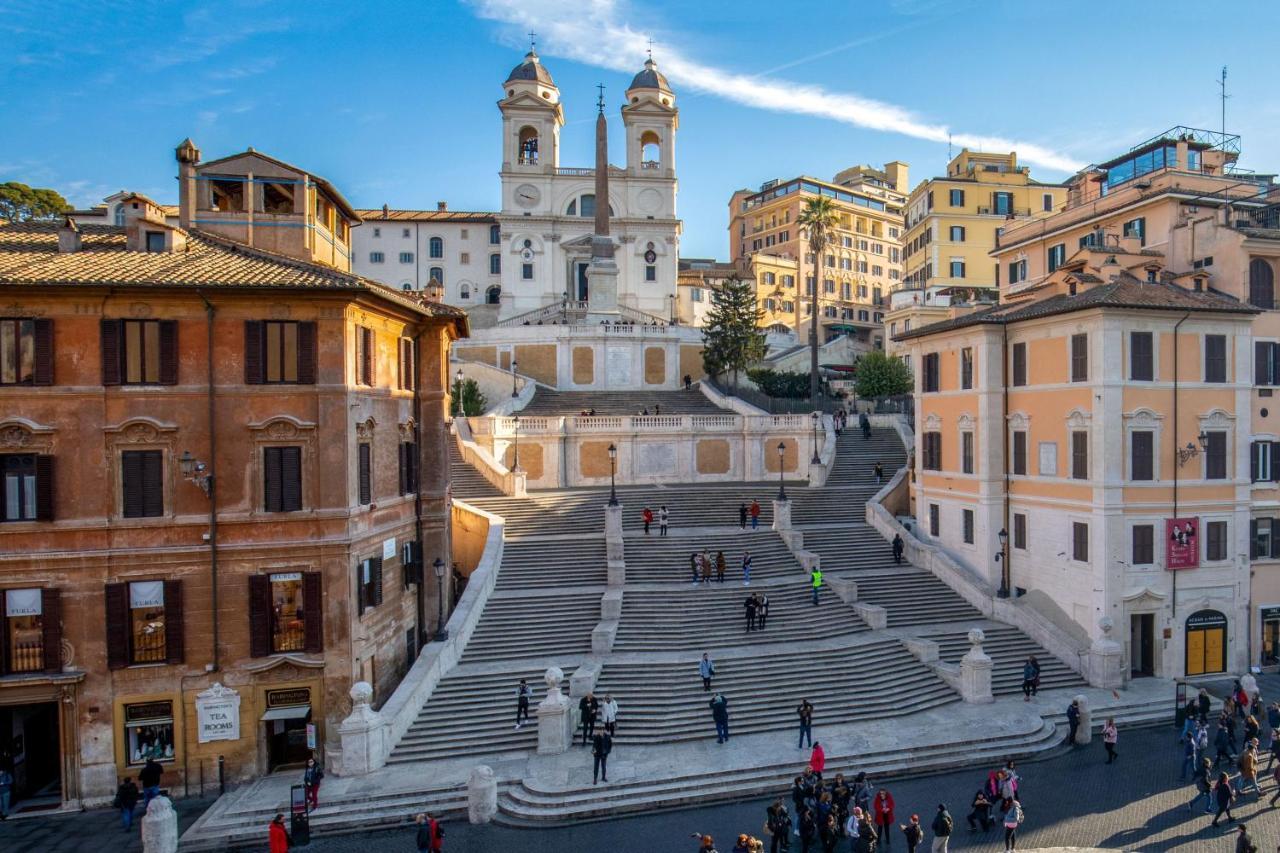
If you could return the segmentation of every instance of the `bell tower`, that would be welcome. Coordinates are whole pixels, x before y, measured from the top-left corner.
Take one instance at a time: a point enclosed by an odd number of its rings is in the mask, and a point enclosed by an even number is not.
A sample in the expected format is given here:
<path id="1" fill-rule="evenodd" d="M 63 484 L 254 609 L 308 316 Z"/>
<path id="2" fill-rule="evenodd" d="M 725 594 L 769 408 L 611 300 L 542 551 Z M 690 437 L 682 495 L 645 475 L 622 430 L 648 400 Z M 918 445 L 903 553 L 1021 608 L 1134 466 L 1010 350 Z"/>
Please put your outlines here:
<path id="1" fill-rule="evenodd" d="M 503 115 L 503 163 L 503 173 L 552 174 L 559 163 L 559 138 L 564 119 L 559 90 L 535 50 L 531 48 L 520 65 L 514 68 L 503 85 L 505 97 L 497 103 Z"/>
<path id="2" fill-rule="evenodd" d="M 675 134 L 678 127 L 678 111 L 675 104 L 675 95 L 651 54 L 643 68 L 634 78 L 625 94 L 627 103 L 622 109 L 622 116 L 626 131 L 628 172 L 635 176 L 674 179 L 676 174 L 675 155 Z"/>

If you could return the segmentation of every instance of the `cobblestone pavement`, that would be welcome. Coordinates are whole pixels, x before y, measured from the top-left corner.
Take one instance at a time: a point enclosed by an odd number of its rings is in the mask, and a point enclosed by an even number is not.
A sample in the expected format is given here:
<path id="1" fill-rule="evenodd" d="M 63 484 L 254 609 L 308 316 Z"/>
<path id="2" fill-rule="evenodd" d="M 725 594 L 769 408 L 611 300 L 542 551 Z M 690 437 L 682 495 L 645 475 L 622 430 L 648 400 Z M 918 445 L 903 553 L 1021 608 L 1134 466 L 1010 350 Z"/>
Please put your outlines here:
<path id="1" fill-rule="evenodd" d="M 119 813 L 116 809 L 96 809 L 79 813 L 13 818 L 0 824 L 0 850 L 4 853 L 25 853 L 29 851 L 43 853 L 132 853 L 143 850 L 140 838 L 140 829 L 143 812 L 140 804 L 135 813 L 133 830 L 127 834 L 121 827 Z M 217 798 L 192 798 L 173 800 L 174 808 L 178 812 L 180 833 L 193 823 Z"/>

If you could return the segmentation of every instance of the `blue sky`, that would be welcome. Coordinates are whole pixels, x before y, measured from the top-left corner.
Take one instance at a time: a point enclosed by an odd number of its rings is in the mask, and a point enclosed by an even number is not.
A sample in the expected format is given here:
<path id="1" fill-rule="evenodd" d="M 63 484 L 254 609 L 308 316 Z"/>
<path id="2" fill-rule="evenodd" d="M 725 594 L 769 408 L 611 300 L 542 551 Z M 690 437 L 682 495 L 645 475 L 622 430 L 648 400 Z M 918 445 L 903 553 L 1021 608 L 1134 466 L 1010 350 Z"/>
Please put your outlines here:
<path id="1" fill-rule="evenodd" d="M 495 104 L 507 73 L 527 48 L 527 30 L 538 31 L 539 50 L 562 91 L 566 113 L 561 164 L 590 165 L 596 82 L 608 86 L 614 163 L 621 161 L 620 97 L 653 38 L 655 57 L 674 85 L 681 114 L 677 145 L 684 256 L 726 256 L 727 199 L 734 189 L 804 173 L 826 178 L 850 164 L 906 160 L 914 183 L 945 168 L 948 132 L 993 148 L 1012 141 L 1038 178 L 1060 180 L 1076 165 L 1101 160 L 1173 124 L 1220 127 L 1217 75 L 1229 65 L 1227 128 L 1243 136 L 1244 167 L 1280 172 L 1280 98 L 1274 91 L 1275 56 L 1265 47 L 1280 30 L 1280 3 L 1236 2 L 1224 13 L 1199 1 L 1093 3 L 1010 0 L 850 0 L 835 3 L 686 0 L 431 0 L 351 3 L 248 0 L 202 3 L 0 0 L 0 178 L 57 188 L 78 206 L 125 188 L 168 201 L 176 199 L 174 146 L 190 135 L 210 160 L 252 146 L 328 177 L 358 206 L 429 207 L 445 199 L 453 209 L 495 209 L 499 202 L 500 120 Z"/>

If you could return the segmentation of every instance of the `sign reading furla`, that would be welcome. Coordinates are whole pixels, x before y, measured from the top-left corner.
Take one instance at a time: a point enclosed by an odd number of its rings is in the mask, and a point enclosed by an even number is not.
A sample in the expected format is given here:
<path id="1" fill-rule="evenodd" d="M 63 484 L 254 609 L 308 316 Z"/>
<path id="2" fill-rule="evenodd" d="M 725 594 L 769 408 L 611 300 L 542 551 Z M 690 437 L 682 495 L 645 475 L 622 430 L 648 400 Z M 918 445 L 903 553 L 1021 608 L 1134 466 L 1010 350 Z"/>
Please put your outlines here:
<path id="1" fill-rule="evenodd" d="M 236 691 L 215 682 L 211 687 L 197 695 L 195 701 L 197 714 L 198 736 L 199 743 L 223 740 L 240 740 L 240 696 Z"/>

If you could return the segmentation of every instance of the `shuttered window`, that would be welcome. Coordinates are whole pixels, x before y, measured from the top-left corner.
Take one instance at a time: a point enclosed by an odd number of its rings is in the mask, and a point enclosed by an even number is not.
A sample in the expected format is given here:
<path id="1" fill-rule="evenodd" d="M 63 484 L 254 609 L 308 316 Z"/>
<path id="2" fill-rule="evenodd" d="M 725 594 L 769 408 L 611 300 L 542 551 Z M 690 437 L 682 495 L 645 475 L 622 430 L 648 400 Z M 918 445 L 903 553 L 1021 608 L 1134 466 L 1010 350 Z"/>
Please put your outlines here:
<path id="1" fill-rule="evenodd" d="M 416 390 L 416 351 L 415 342 L 408 338 L 400 338 L 399 343 L 399 358 L 398 387 L 402 390 Z"/>
<path id="2" fill-rule="evenodd" d="M 1205 335 L 1204 340 L 1204 382 L 1223 383 L 1227 382 L 1226 357 L 1226 337 L 1222 335 Z"/>
<path id="3" fill-rule="evenodd" d="M 1071 358 L 1071 382 L 1088 382 L 1088 334 L 1077 334 L 1071 336 L 1070 342 Z"/>
<path id="4" fill-rule="evenodd" d="M 1132 529 L 1132 544 L 1131 563 L 1135 566 L 1152 564 L 1154 560 L 1154 527 L 1150 525 L 1135 525 Z"/>
<path id="5" fill-rule="evenodd" d="M 248 580 L 250 653 L 252 657 L 264 657 L 272 654 L 302 651 L 319 652 L 323 650 L 323 604 L 320 572 L 290 572 L 268 575 L 251 575 Z"/>
<path id="6" fill-rule="evenodd" d="M 382 603 L 383 599 L 382 568 L 382 560 L 380 556 L 363 559 L 357 566 L 357 576 L 356 580 L 357 594 L 358 614 L 362 614 L 366 608 L 376 607 Z"/>
<path id="7" fill-rule="evenodd" d="M 961 350 L 961 389 L 972 389 L 973 385 L 973 370 L 974 364 L 972 348 L 966 347 Z"/>
<path id="8" fill-rule="evenodd" d="M 1227 521 L 1211 521 L 1205 524 L 1206 536 L 1206 561 L 1219 561 L 1227 559 Z"/>
<path id="9" fill-rule="evenodd" d="M 1023 386 L 1027 385 L 1026 343 L 1015 343 L 1012 347 L 1012 386 Z"/>
<path id="10" fill-rule="evenodd" d="M 1079 522 L 1073 522 L 1072 529 L 1072 559 L 1076 561 L 1089 562 L 1089 528 L 1087 523 Z"/>
<path id="11" fill-rule="evenodd" d="M 268 512 L 286 512 L 302 510 L 301 467 L 301 447 L 295 446 L 263 447 L 264 477 L 264 510 Z"/>
<path id="12" fill-rule="evenodd" d="M 371 444 L 361 442 L 358 446 L 358 500 L 361 505 L 369 505 L 372 501 L 371 474 Z"/>
<path id="13" fill-rule="evenodd" d="M 974 433 L 970 431 L 961 432 L 962 458 L 962 473 L 969 474 L 974 474 Z"/>
<path id="14" fill-rule="evenodd" d="M 245 321 L 245 384 L 315 384 L 316 346 L 316 324 L 312 322 L 272 321 Z"/>
<path id="15" fill-rule="evenodd" d="M 938 353 L 926 353 L 922 359 L 922 392 L 926 393 L 939 391 L 940 374 Z"/>
<path id="16" fill-rule="evenodd" d="M 1012 434 L 1012 473 L 1015 475 L 1026 475 L 1027 471 L 1027 433 L 1024 431 L 1014 431 Z"/>
<path id="17" fill-rule="evenodd" d="M 374 360 L 374 338 L 372 329 L 364 327 L 356 327 L 356 357 L 357 383 L 367 386 L 373 386 L 375 377 Z"/>
<path id="18" fill-rule="evenodd" d="M 102 380 L 104 385 L 117 385 L 176 384 L 178 377 L 177 322 L 168 320 L 132 320 L 109 319 L 101 321 L 100 329 Z"/>
<path id="19" fill-rule="evenodd" d="M 47 319 L 23 318 L 0 318 L 0 385 L 51 385 L 53 381 L 53 340 L 52 321 Z"/>
<path id="20" fill-rule="evenodd" d="M 108 584 L 105 589 L 107 655 L 109 668 L 116 669 L 136 665 L 160 663 L 180 664 L 185 660 L 185 632 L 182 583 L 179 579 Z"/>
<path id="21" fill-rule="evenodd" d="M 969 544 L 974 544 L 974 530 L 975 526 L 974 519 L 974 512 L 970 509 L 964 509 L 962 512 L 962 534 L 964 543 Z"/>
<path id="22" fill-rule="evenodd" d="M 163 516 L 164 512 L 163 489 L 163 452 L 159 450 L 143 450 L 139 451 L 123 451 L 121 455 L 122 515 L 127 518 Z"/>
<path id="23" fill-rule="evenodd" d="M 1154 434 L 1150 431 L 1134 431 L 1130 433 L 1131 451 L 1131 469 L 1130 479 L 1136 481 L 1150 481 L 1154 479 Z"/>
<path id="24" fill-rule="evenodd" d="M 1206 432 L 1205 461 L 1205 479 L 1227 479 L 1227 451 L 1226 432 L 1222 431 Z"/>
<path id="25" fill-rule="evenodd" d="M 924 469 L 937 471 L 942 469 L 942 449 L 940 432 L 927 432 L 922 434 L 922 465 Z"/>
<path id="26" fill-rule="evenodd" d="M 3 454 L 0 458 L 0 521 L 18 521 L 51 520 L 53 516 L 53 457 L 48 455 L 26 454 Z"/>
<path id="27" fill-rule="evenodd" d="M 1130 332 L 1130 379 L 1134 381 L 1152 381 L 1154 377 L 1153 342 L 1152 332 Z"/>
<path id="28" fill-rule="evenodd" d="M 399 488 L 402 495 L 415 493 L 418 488 L 418 457 L 417 444 L 412 442 L 401 442 L 399 446 Z"/>
<path id="29" fill-rule="evenodd" d="M 1014 513 L 1012 518 L 1013 520 L 1013 547 L 1017 549 L 1021 549 L 1025 550 L 1027 546 L 1027 516 L 1022 513 Z"/>
<path id="30" fill-rule="evenodd" d="M 1072 431 L 1071 436 L 1072 466 L 1072 479 L 1087 480 L 1089 476 L 1088 453 L 1088 433 L 1084 431 Z"/>
<path id="31" fill-rule="evenodd" d="M 62 669 L 62 627 L 60 593 L 58 589 L 27 588 L 0 590 L 0 674 L 18 674 L 42 672 L 57 673 Z"/>
<path id="32" fill-rule="evenodd" d="M 929 504 L 930 535 L 934 537 L 939 536 L 940 530 L 940 507 L 936 504 Z"/>

